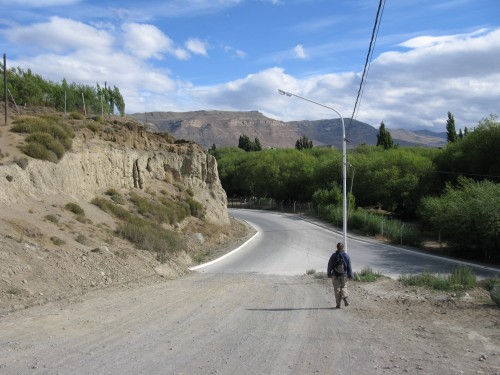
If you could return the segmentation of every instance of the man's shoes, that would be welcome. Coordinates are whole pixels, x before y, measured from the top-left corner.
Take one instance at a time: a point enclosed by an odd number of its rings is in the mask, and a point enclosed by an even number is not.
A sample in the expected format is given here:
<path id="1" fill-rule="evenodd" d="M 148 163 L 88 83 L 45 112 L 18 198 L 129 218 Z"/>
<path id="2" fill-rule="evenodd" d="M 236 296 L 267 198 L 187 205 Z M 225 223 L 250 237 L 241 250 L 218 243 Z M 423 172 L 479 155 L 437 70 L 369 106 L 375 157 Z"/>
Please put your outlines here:
<path id="1" fill-rule="evenodd" d="M 344 300 L 344 304 L 346 307 L 350 305 L 349 304 L 347 298 L 342 299 Z"/>
<path id="2" fill-rule="evenodd" d="M 338 303 L 336 306 L 337 309 L 340 309 L 341 307 L 340 303 L 339 305 Z"/>

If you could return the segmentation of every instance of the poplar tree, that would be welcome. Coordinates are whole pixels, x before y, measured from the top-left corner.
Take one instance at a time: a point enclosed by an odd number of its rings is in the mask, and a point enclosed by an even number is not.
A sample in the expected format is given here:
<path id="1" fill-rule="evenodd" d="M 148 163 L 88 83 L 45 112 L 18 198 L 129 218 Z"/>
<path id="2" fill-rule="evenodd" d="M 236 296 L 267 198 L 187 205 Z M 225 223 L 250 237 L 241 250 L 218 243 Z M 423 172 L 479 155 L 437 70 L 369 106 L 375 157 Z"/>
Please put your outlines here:
<path id="1" fill-rule="evenodd" d="M 385 149 L 389 149 L 393 147 L 393 140 L 391 135 L 389 131 L 386 130 L 384 122 L 381 122 L 381 124 L 379 128 L 379 134 L 377 134 L 377 146 L 381 146 Z"/>
<path id="2" fill-rule="evenodd" d="M 455 143 L 459 140 L 458 139 L 455 126 L 455 122 L 454 117 L 451 112 L 448 112 L 448 117 L 446 126 L 447 134 L 447 139 L 448 143 Z"/>

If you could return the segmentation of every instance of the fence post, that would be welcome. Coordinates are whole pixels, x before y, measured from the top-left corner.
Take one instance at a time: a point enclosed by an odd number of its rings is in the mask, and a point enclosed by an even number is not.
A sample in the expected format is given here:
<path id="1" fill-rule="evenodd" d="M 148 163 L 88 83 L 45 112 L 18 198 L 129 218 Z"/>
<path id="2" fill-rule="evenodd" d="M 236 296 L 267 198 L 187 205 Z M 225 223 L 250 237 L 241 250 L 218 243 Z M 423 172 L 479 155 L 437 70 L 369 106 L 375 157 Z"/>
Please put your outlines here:
<path id="1" fill-rule="evenodd" d="M 403 232 L 404 222 L 401 226 L 400 242 L 401 245 L 403 245 Z"/>
<path id="2" fill-rule="evenodd" d="M 82 97 L 84 112 L 86 118 L 87 116 L 86 108 L 85 103 L 84 94 L 82 91 Z"/>
<path id="3" fill-rule="evenodd" d="M 4 86 L 4 97 L 5 121 L 5 125 L 7 125 L 7 121 L 8 117 L 7 112 L 8 114 L 8 107 L 7 88 L 7 70 L 6 59 L 6 55 L 4 52 L 3 57 L 3 66 Z"/>
<path id="4" fill-rule="evenodd" d="M 384 237 L 384 226 L 385 218 L 383 218 L 381 222 L 381 236 Z"/>
<path id="5" fill-rule="evenodd" d="M 318 204 L 318 215 L 317 215 L 319 219 L 320 215 L 320 204 Z"/>

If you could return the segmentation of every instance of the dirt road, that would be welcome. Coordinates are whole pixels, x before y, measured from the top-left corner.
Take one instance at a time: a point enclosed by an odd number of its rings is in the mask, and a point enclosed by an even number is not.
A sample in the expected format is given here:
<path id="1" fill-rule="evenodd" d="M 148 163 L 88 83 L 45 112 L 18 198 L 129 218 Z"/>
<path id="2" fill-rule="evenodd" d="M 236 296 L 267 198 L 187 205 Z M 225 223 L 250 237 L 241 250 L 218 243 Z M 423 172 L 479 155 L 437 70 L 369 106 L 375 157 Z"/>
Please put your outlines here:
<path id="1" fill-rule="evenodd" d="M 1 319 L 0 326 L 0 373 L 11 374 L 308 374 L 494 374 L 500 372 L 500 319 L 497 308 L 476 302 L 485 296 L 474 295 L 468 300 L 458 301 L 438 294 L 402 288 L 396 280 L 384 279 L 373 284 L 351 283 L 352 306 L 338 310 L 331 308 L 333 296 L 329 280 L 313 276 L 225 275 L 194 273 L 182 279 L 124 290 L 117 287 L 85 295 L 80 301 L 54 303 L 16 312 Z"/>

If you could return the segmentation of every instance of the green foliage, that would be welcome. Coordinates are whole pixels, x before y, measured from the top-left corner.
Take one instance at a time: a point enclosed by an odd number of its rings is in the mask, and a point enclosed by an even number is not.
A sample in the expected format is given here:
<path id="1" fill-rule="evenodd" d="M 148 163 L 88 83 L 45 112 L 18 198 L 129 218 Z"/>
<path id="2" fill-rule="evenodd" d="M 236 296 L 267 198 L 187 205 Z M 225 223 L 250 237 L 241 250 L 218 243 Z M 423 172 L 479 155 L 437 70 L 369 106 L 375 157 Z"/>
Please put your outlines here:
<path id="1" fill-rule="evenodd" d="M 447 139 L 448 143 L 456 143 L 458 140 L 456 130 L 454 117 L 451 112 L 448 112 L 448 117 L 446 125 L 447 135 Z"/>
<path id="2" fill-rule="evenodd" d="M 50 214 L 49 214 L 45 216 L 45 219 L 53 223 L 58 223 L 59 221 L 58 217 L 54 215 Z"/>
<path id="3" fill-rule="evenodd" d="M 69 84 L 64 78 L 61 83 L 56 83 L 46 80 L 42 76 L 35 74 L 29 69 L 25 71 L 19 67 L 8 69 L 7 74 L 8 88 L 18 104 L 32 106 L 42 106 L 54 108 L 61 112 L 66 111 L 71 112 L 71 116 L 75 119 L 83 119 L 82 114 L 76 115 L 77 111 L 83 110 L 83 102 L 82 95 L 85 100 L 85 106 L 89 112 L 96 113 L 115 114 L 115 107 L 122 116 L 125 114 L 125 104 L 122 96 L 117 86 L 101 88 L 98 83 L 95 87 L 73 83 Z M 0 85 L 3 93 L 3 80 L 0 80 Z"/>
<path id="4" fill-rule="evenodd" d="M 74 135 L 73 129 L 67 124 L 61 121 L 60 117 L 48 116 L 43 116 L 37 117 L 25 116 L 15 120 L 11 130 L 20 133 L 27 133 L 26 144 L 23 149 L 24 153 L 34 158 L 56 162 L 62 158 L 65 151 L 72 148 L 72 139 Z"/>
<path id="5" fill-rule="evenodd" d="M 176 232 L 165 229 L 159 225 L 148 221 L 136 216 L 133 216 L 126 222 L 119 225 L 117 229 L 117 234 L 135 244 L 137 248 L 157 253 L 158 259 L 159 261 L 163 262 L 168 259 L 168 253 L 177 251 L 185 248 L 185 242 Z"/>
<path id="6" fill-rule="evenodd" d="M 85 118 L 82 113 L 76 112 L 72 112 L 69 114 L 70 118 L 77 120 L 83 120 Z"/>
<path id="7" fill-rule="evenodd" d="M 415 148 L 394 148 L 385 150 L 375 147 L 366 146 L 359 148 L 359 151 L 350 156 L 349 160 L 355 168 L 355 178 L 352 190 L 357 201 L 360 206 L 378 206 L 392 212 L 396 212 L 403 217 L 413 217 L 420 198 L 433 187 L 430 171 L 434 170 L 432 159 L 434 151 Z"/>
<path id="8" fill-rule="evenodd" d="M 47 149 L 44 145 L 36 142 L 31 142 L 23 147 L 23 152 L 27 155 L 33 158 L 42 160 L 46 160 L 57 164 L 58 159 L 56 154 L 52 151 Z"/>
<path id="9" fill-rule="evenodd" d="M 458 181 L 459 185 L 455 188 L 448 184 L 443 195 L 439 197 L 428 197 L 423 199 L 419 211 L 420 217 L 437 231 L 441 231 L 443 238 L 456 247 L 455 251 L 459 254 L 482 259 L 487 261 L 493 258 L 500 258 L 500 185 L 489 181 L 476 182 L 462 177 Z"/>
<path id="10" fill-rule="evenodd" d="M 90 202 L 102 210 L 114 216 L 119 219 L 124 220 L 128 220 L 133 216 L 127 209 L 116 204 L 104 198 L 96 197 Z"/>
<path id="11" fill-rule="evenodd" d="M 243 134 L 244 135 L 240 135 L 239 140 L 238 148 L 239 148 L 245 151 L 261 151 L 262 149 L 260 142 L 258 138 L 257 139 L 256 137 L 254 142 L 251 141 L 247 135 Z"/>
<path id="12" fill-rule="evenodd" d="M 389 131 L 387 130 L 386 130 L 384 122 L 382 122 L 379 128 L 379 132 L 377 135 L 377 146 L 381 146 L 385 149 L 388 149 L 393 147 L 393 140 L 391 135 Z"/>
<path id="13" fill-rule="evenodd" d="M 417 275 L 402 275 L 399 279 L 404 285 L 413 286 L 421 286 L 437 290 L 448 291 L 462 291 L 473 288 L 476 284 L 476 276 L 470 268 L 464 267 L 458 267 L 453 269 L 450 275 L 435 275 L 427 272 Z"/>
<path id="14" fill-rule="evenodd" d="M 52 236 L 50 239 L 53 243 L 53 244 L 57 246 L 61 246 L 65 244 L 65 241 L 56 236 Z"/>
<path id="15" fill-rule="evenodd" d="M 365 266 L 361 271 L 355 274 L 355 279 L 356 281 L 365 282 L 373 282 L 375 281 L 382 276 L 381 274 L 373 271 L 369 266 Z"/>
<path id="16" fill-rule="evenodd" d="M 14 295 L 18 295 L 22 294 L 22 289 L 21 289 L 17 287 L 9 287 L 11 288 L 7 289 L 6 293 L 9 294 Z"/>
<path id="17" fill-rule="evenodd" d="M 138 209 L 142 211 L 145 217 L 141 217 L 128 211 L 123 207 L 116 204 L 111 201 L 101 197 L 97 197 L 92 200 L 92 203 L 102 209 L 102 210 L 111 214 L 123 222 L 119 225 L 116 231 L 117 235 L 128 240 L 138 248 L 156 253 L 159 260 L 164 263 L 168 258 L 168 254 L 180 250 L 185 249 L 186 244 L 182 237 L 174 231 L 163 228 L 161 224 L 154 221 L 164 217 L 161 215 L 162 209 L 143 198 L 135 195 L 132 200 Z"/>
<path id="18" fill-rule="evenodd" d="M 312 196 L 312 201 L 317 205 L 321 206 L 334 205 L 338 205 L 342 204 L 343 200 L 343 195 L 341 189 L 336 184 L 329 189 L 319 189 L 314 192 Z"/>
<path id="19" fill-rule="evenodd" d="M 305 149 L 309 149 L 313 148 L 313 142 L 306 137 L 307 136 L 303 136 L 297 140 L 295 146 L 296 149 L 301 150 Z"/>
<path id="20" fill-rule="evenodd" d="M 191 216 L 193 216 L 199 218 L 203 218 L 204 214 L 203 209 L 203 205 L 199 202 L 190 197 L 189 197 L 186 202 L 188 203 L 190 211 Z"/>
<path id="21" fill-rule="evenodd" d="M 139 214 L 154 221 L 159 224 L 164 223 L 168 223 L 172 225 L 183 220 L 185 217 L 189 216 L 190 212 L 189 205 L 185 203 L 172 201 L 162 197 L 160 202 L 134 194 L 133 194 L 130 199 L 135 206 Z"/>
<path id="22" fill-rule="evenodd" d="M 61 142 L 56 139 L 51 135 L 47 133 L 43 133 L 37 132 L 38 133 L 33 133 L 26 137 L 26 141 L 29 145 L 29 143 L 37 143 L 44 146 L 47 150 L 52 151 L 56 155 L 58 160 L 61 159 L 65 152 L 64 147 Z"/>
<path id="23" fill-rule="evenodd" d="M 459 142 L 451 143 L 441 153 L 436 156 L 435 160 L 438 170 L 447 173 L 440 175 L 443 186 L 446 181 L 457 183 L 457 176 L 461 175 L 472 177 L 477 180 L 489 179 L 498 183 L 500 174 L 500 123 L 495 116 L 491 116 L 480 121 L 477 127 L 472 131 L 468 131 L 466 136 Z"/>
<path id="24" fill-rule="evenodd" d="M 75 214 L 80 215 L 84 215 L 84 210 L 76 203 L 72 202 L 65 204 L 65 208 Z"/>

